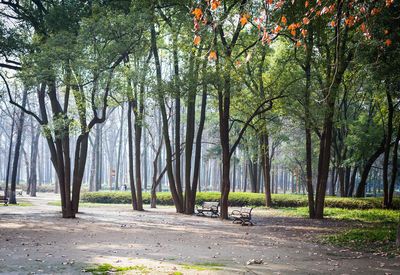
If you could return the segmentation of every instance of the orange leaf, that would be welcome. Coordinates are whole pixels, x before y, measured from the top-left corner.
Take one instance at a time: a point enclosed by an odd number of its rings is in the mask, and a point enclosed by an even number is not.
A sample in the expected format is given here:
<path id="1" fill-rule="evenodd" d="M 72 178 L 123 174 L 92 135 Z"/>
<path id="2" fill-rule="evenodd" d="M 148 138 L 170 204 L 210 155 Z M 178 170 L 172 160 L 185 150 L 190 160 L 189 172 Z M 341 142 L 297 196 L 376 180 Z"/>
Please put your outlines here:
<path id="1" fill-rule="evenodd" d="M 287 20 L 285 16 L 282 16 L 281 21 L 285 26 L 287 24 Z"/>
<path id="2" fill-rule="evenodd" d="M 336 22 L 334 21 L 332 21 L 331 24 L 332 27 L 335 26 Z"/>
<path id="3" fill-rule="evenodd" d="M 307 33 L 307 30 L 303 29 L 302 32 L 303 37 L 305 37 Z"/>
<path id="4" fill-rule="evenodd" d="M 216 9 L 219 5 L 220 7 L 220 2 L 215 0 L 213 0 L 211 4 L 212 9 Z"/>
<path id="5" fill-rule="evenodd" d="M 216 52 L 211 52 L 209 56 L 209 57 L 210 62 L 213 58 L 216 62 L 217 58 Z"/>
<path id="6" fill-rule="evenodd" d="M 241 67 L 242 63 L 241 65 L 241 62 L 237 62 L 237 67 Z"/>
<path id="7" fill-rule="evenodd" d="M 300 46 L 301 44 L 301 42 L 299 40 L 296 44 L 296 46 Z"/>
<path id="8" fill-rule="evenodd" d="M 248 19 L 246 18 L 249 18 L 245 15 L 244 14 L 240 20 L 241 22 L 242 27 L 243 26 L 247 23 L 248 23 Z"/>
<path id="9" fill-rule="evenodd" d="M 309 2 L 307 1 L 305 1 L 305 7 L 307 8 L 309 4 Z"/>
<path id="10" fill-rule="evenodd" d="M 197 45 L 200 41 L 201 40 L 200 36 L 195 36 L 194 40 L 194 44 Z"/>
<path id="11" fill-rule="evenodd" d="M 392 40 L 387 39 L 385 42 L 388 47 L 392 42 L 390 41 Z"/>
<path id="12" fill-rule="evenodd" d="M 293 36 L 296 36 L 296 31 L 294 30 L 292 30 L 291 33 Z"/>
<path id="13" fill-rule="evenodd" d="M 310 20 L 306 17 L 304 18 L 303 19 L 303 23 L 306 25 L 310 23 Z"/>
<path id="14" fill-rule="evenodd" d="M 385 33 L 386 34 L 388 34 L 388 30 L 386 28 Z"/>
<path id="15" fill-rule="evenodd" d="M 201 9 L 197 8 L 190 14 L 194 14 L 198 20 L 201 16 L 202 14 L 202 13 Z"/>

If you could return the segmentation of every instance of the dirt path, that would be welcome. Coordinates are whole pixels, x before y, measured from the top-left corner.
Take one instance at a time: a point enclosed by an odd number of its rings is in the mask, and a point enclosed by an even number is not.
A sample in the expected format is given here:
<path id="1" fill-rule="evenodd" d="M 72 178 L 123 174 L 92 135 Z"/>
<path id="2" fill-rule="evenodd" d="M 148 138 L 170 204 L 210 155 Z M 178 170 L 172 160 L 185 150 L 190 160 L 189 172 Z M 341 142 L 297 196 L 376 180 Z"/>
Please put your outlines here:
<path id="1" fill-rule="evenodd" d="M 244 227 L 225 221 L 204 217 L 182 215 L 174 213 L 174 208 L 145 209 L 145 212 L 133 212 L 126 206 L 82 208 L 76 219 L 60 219 L 60 207 L 47 205 L 47 201 L 57 201 L 58 197 L 52 194 L 38 194 L 37 198 L 23 198 L 36 205 L 21 207 L 16 206 L 0 207 L 0 274 L 78 274 L 91 267 L 105 263 L 120 267 L 136 267 L 125 273 L 134 274 L 148 273 L 153 274 L 357 274 L 400 274 L 400 258 L 387 259 L 383 257 L 357 253 L 312 243 L 311 238 L 317 234 L 337 229 L 338 223 L 330 220 L 318 221 L 296 218 L 283 218 L 269 217 L 267 211 L 259 210 L 255 212 L 256 227 Z M 245 265 L 250 259 L 263 260 L 263 264 Z"/>

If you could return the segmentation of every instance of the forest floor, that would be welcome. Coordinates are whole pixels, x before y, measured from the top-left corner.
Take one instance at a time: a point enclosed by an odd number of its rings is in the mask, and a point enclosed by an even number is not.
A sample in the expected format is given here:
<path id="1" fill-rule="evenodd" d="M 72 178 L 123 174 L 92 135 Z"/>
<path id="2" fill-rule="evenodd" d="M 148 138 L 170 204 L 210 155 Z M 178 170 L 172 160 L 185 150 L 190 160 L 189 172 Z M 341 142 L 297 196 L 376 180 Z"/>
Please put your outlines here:
<path id="1" fill-rule="evenodd" d="M 323 245 L 313 242 L 316 237 L 326 234 L 343 230 L 350 225 L 346 222 L 334 220 L 310 220 L 305 218 L 277 217 L 273 210 L 254 209 L 255 226 L 246 227 L 209 217 L 189 216 L 175 213 L 175 209 L 170 207 L 160 207 L 156 209 L 145 208 L 145 212 L 133 212 L 129 206 L 119 205 L 92 207 L 81 207 L 76 219 L 62 219 L 59 206 L 49 205 L 48 202 L 60 200 L 56 194 L 39 193 L 37 198 L 18 197 L 19 201 L 30 202 L 35 206 L 0 206 L 0 274 L 70 274 L 91 273 L 91 269 L 115 271 L 126 269 L 121 273 L 129 274 L 322 274 L 400 274 L 400 257 L 396 256 L 392 258 Z M 246 264 L 250 261 L 262 263 Z"/>

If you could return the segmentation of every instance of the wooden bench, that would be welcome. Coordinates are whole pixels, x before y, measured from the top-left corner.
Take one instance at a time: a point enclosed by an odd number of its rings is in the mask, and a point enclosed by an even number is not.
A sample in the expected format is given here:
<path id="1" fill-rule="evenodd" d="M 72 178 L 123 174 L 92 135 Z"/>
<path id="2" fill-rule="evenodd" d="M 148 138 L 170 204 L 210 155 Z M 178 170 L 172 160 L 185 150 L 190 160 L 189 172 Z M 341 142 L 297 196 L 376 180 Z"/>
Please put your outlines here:
<path id="1" fill-rule="evenodd" d="M 219 215 L 219 207 L 220 203 L 218 202 L 205 202 L 201 205 L 203 206 L 197 207 L 196 205 L 197 215 L 205 215 L 205 212 L 209 212 L 211 213 L 211 217 L 218 217 Z"/>
<path id="2" fill-rule="evenodd" d="M 0 203 L 4 203 L 4 205 L 8 205 L 8 200 L 9 199 L 5 198 L 5 196 L 0 196 Z"/>
<path id="3" fill-rule="evenodd" d="M 239 223 L 242 225 L 250 225 L 252 226 L 253 224 L 251 220 L 251 213 L 253 209 L 252 207 L 241 207 L 241 209 L 239 210 L 233 210 L 231 214 L 231 216 L 234 218 L 233 223 Z"/>

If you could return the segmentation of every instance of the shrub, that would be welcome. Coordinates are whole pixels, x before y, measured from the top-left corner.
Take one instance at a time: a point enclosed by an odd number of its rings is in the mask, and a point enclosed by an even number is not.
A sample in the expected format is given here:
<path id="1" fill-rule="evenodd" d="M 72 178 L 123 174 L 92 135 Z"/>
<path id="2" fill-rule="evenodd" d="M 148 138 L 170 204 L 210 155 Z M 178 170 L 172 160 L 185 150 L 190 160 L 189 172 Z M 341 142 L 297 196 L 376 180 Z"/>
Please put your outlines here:
<path id="1" fill-rule="evenodd" d="M 350 198 L 328 197 L 324 200 L 327 207 L 353 209 L 363 209 L 382 208 L 382 198 Z M 81 198 L 83 201 L 97 203 L 102 203 L 131 204 L 131 195 L 129 191 L 126 192 L 89 192 L 82 194 Z M 247 205 L 256 206 L 265 206 L 265 195 L 260 193 L 246 193 L 232 192 L 229 196 L 229 206 L 243 206 Z M 303 195 L 277 194 L 272 194 L 272 205 L 278 207 L 304 207 L 308 205 L 307 197 Z M 201 204 L 206 201 L 219 201 L 220 197 L 220 193 L 216 192 L 198 192 L 196 198 L 196 204 Z M 162 193 L 157 193 L 157 205 L 173 205 L 172 197 L 170 193 L 164 192 Z M 150 193 L 146 191 L 143 195 L 143 204 L 150 204 Z M 400 198 L 393 198 L 393 209 L 400 209 Z"/>

